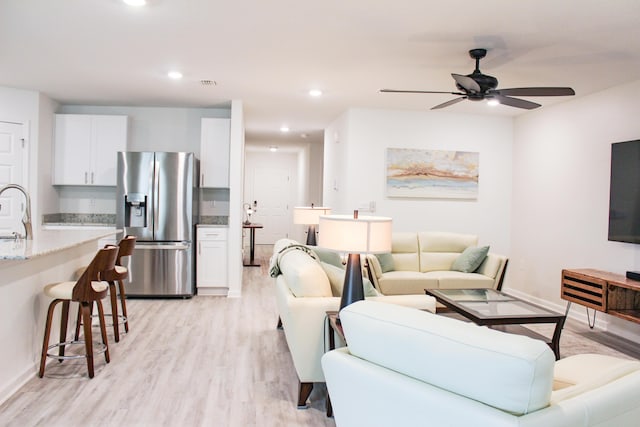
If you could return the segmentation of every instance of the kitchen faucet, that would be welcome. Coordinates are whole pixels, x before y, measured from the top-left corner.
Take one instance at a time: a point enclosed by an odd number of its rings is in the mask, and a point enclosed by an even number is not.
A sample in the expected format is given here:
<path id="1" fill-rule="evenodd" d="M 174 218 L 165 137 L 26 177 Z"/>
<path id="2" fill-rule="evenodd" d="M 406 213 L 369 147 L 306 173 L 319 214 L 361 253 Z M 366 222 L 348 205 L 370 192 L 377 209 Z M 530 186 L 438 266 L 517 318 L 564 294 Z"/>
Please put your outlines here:
<path id="1" fill-rule="evenodd" d="M 19 185 L 15 184 L 8 184 L 1 188 L 0 189 L 0 195 L 6 190 L 13 188 L 18 190 L 23 193 L 26 201 L 26 205 L 24 215 L 22 221 L 25 231 L 24 238 L 31 240 L 33 237 L 32 227 L 31 220 L 31 204 L 30 197 L 28 193 L 25 188 Z M 1 210 L 1 204 L 0 207 Z"/>

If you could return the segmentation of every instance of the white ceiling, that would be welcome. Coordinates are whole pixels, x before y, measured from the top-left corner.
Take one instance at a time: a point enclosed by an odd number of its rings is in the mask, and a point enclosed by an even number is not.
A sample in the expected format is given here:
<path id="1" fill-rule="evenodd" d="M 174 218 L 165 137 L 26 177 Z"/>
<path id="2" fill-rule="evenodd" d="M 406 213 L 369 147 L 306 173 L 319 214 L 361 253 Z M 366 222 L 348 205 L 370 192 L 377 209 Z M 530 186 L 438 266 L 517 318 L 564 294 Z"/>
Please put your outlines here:
<path id="1" fill-rule="evenodd" d="M 455 96 L 451 95 L 380 94 L 380 88 L 452 91 L 456 89 L 450 73 L 469 74 L 475 65 L 467 53 L 470 48 L 487 47 L 490 53 L 481 63 L 481 71 L 499 78 L 499 88 L 530 86 L 572 86 L 578 97 L 640 78 L 640 0 L 485 0 L 481 1 L 379 0 L 152 0 L 143 8 L 129 8 L 119 0 L 0 0 L 0 85 L 40 91 L 64 104 L 195 107 L 213 107 L 237 98 L 244 101 L 247 141 L 299 140 L 301 132 L 309 135 L 311 140 L 321 138 L 323 129 L 349 107 L 360 107 L 426 110 Z M 441 111 L 516 115 L 526 111 L 500 105 L 491 109 L 483 103 L 462 102 Z M 171 81 L 165 76 L 170 69 L 178 69 L 185 75 L 181 81 Z M 545 106 L 568 98 L 528 98 Z M 310 98 L 307 93 L 310 88 L 320 88 L 325 94 L 320 98 Z M 289 135 L 283 137 L 278 130 L 283 123 L 292 129 Z M 202 79 L 217 81 L 217 86 L 201 86 Z"/>

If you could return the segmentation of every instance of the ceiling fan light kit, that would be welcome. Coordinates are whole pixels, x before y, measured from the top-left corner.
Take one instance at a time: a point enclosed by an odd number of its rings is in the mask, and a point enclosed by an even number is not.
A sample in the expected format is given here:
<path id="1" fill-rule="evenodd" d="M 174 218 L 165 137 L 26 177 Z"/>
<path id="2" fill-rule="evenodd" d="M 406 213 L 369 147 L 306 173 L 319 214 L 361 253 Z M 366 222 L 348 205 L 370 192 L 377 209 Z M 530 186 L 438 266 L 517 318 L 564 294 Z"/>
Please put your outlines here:
<path id="1" fill-rule="evenodd" d="M 534 109 L 542 106 L 537 103 L 514 97 L 512 96 L 568 96 L 575 95 L 575 91 L 569 87 L 531 87 L 519 88 L 497 89 L 498 83 L 497 78 L 482 73 L 479 68 L 480 59 L 484 58 L 487 53 L 486 49 L 479 48 L 470 50 L 469 54 L 475 61 L 475 69 L 471 74 L 465 75 L 452 73 L 458 92 L 411 90 L 381 89 L 380 92 L 387 93 L 428 93 L 460 95 L 458 97 L 430 108 L 433 109 L 441 109 L 452 105 L 464 100 L 478 101 L 489 100 L 491 105 L 501 104 L 522 109 Z"/>

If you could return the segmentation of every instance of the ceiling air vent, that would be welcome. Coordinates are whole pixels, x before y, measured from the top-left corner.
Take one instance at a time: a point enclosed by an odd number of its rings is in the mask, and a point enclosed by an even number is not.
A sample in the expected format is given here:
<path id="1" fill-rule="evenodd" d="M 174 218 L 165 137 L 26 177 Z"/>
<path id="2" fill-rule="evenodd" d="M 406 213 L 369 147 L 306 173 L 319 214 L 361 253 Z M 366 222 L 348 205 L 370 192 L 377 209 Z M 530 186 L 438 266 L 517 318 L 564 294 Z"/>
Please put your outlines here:
<path id="1" fill-rule="evenodd" d="M 211 80 L 200 80 L 201 85 L 204 86 L 214 86 L 218 84 L 215 81 Z"/>

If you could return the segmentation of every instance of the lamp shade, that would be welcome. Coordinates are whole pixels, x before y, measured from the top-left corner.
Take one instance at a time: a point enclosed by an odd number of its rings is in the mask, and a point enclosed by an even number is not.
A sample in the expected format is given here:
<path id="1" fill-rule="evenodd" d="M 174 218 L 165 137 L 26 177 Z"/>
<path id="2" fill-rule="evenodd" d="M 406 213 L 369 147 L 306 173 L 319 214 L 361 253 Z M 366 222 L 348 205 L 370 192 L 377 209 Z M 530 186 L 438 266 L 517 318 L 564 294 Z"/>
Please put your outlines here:
<path id="1" fill-rule="evenodd" d="M 319 224 L 319 217 L 323 215 L 331 215 L 331 208 L 327 207 L 319 207 L 311 206 L 309 207 L 294 207 L 293 218 L 294 225 L 295 224 L 316 225 Z"/>
<path id="2" fill-rule="evenodd" d="M 357 218 L 347 215 L 330 215 L 320 217 L 319 224 L 322 231 L 320 237 L 318 246 L 332 250 L 351 254 L 376 253 L 391 252 L 392 219 L 387 217 L 361 216 Z"/>

